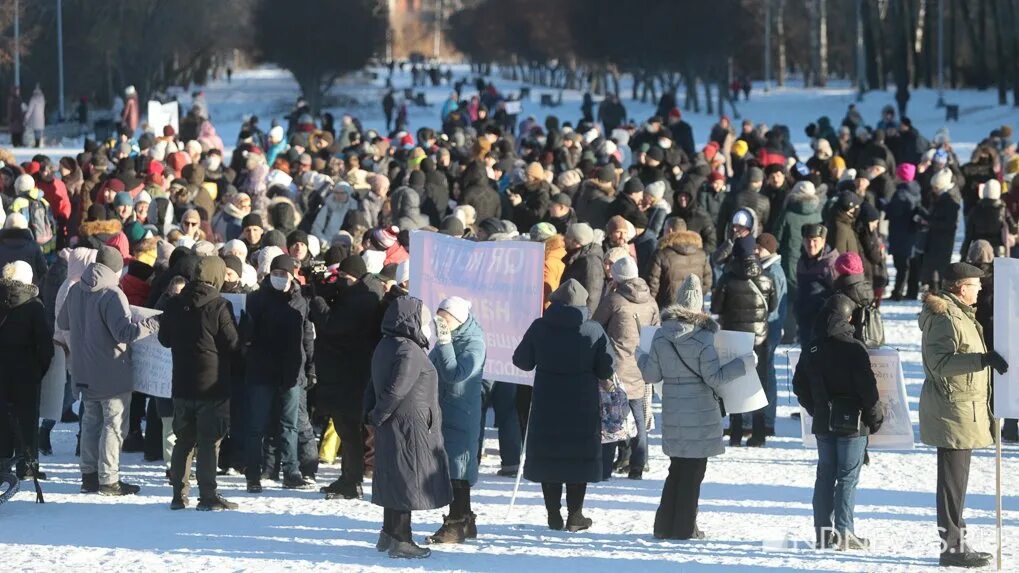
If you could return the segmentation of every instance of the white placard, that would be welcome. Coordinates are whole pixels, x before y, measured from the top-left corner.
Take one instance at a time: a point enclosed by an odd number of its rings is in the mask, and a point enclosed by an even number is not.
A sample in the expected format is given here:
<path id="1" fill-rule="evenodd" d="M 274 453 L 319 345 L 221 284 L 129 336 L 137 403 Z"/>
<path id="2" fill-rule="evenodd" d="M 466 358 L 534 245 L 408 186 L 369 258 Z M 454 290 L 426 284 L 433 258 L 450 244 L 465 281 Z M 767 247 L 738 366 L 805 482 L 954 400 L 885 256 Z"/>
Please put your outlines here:
<path id="1" fill-rule="evenodd" d="M 179 109 L 178 102 L 174 101 L 166 103 L 161 103 L 157 101 L 148 101 L 147 106 L 147 120 L 154 133 L 161 136 L 164 126 L 169 125 L 173 127 L 175 133 L 179 133 Z"/>
<path id="2" fill-rule="evenodd" d="M 54 420 L 60 420 L 63 410 L 63 405 L 67 375 L 67 369 L 66 356 L 62 347 L 54 344 L 54 354 L 49 367 L 42 381 L 40 399 L 40 418 Z"/>
<path id="3" fill-rule="evenodd" d="M 1008 258 L 994 258 L 994 316 L 993 337 L 995 349 L 1011 367 L 1004 376 L 994 372 L 993 380 L 994 388 L 993 410 L 995 418 L 1019 418 L 1019 335 L 1016 331 L 1019 326 L 1019 260 Z"/>
<path id="4" fill-rule="evenodd" d="M 235 323 L 239 325 L 242 314 L 246 308 L 246 294 L 230 293 L 221 293 L 222 297 L 231 303 L 233 313 L 235 321 Z"/>
<path id="5" fill-rule="evenodd" d="M 533 321 L 542 315 L 544 248 L 540 243 L 517 241 L 475 242 L 426 231 L 413 231 L 411 235 L 410 294 L 420 299 L 434 312 L 440 302 L 450 296 L 461 296 L 472 303 L 471 312 L 484 331 L 487 351 L 483 377 L 489 380 L 528 385 L 533 384 L 533 372 L 524 372 L 513 365 L 512 356 L 521 339 Z"/>
<path id="6" fill-rule="evenodd" d="M 768 404 L 756 369 L 752 369 L 743 376 L 721 386 L 716 392 L 722 400 L 727 414 L 737 414 L 757 411 Z M 753 352 L 754 333 L 721 330 L 715 333 L 714 342 L 721 366 L 731 361 Z M 640 331 L 639 349 L 641 353 L 649 353 L 654 336 L 660 327 L 656 326 L 643 326 Z"/>
<path id="7" fill-rule="evenodd" d="M 519 115 L 522 111 L 522 100 L 505 100 L 505 111 L 507 115 Z"/>
<path id="8" fill-rule="evenodd" d="M 875 349 L 868 349 L 878 388 L 879 399 L 882 404 L 884 412 L 884 420 L 880 430 L 869 437 L 869 448 L 875 450 L 910 450 L 914 449 L 913 428 L 909 413 L 908 402 L 901 363 L 898 351 L 893 348 L 885 346 Z M 816 448 L 816 440 L 811 431 L 812 417 L 801 406 L 800 411 L 801 431 L 804 448 Z M 800 348 L 788 349 L 789 375 L 793 377 L 800 355 Z"/>
<path id="9" fill-rule="evenodd" d="M 172 376 L 173 364 L 171 350 L 162 346 L 159 342 L 154 332 L 137 340 L 131 344 L 132 376 L 135 390 L 155 397 L 170 398 L 172 394 Z M 139 320 L 160 314 L 160 311 L 135 306 L 131 306 L 132 320 Z"/>
<path id="10" fill-rule="evenodd" d="M 717 388 L 716 392 L 722 400 L 727 414 L 738 414 L 756 411 L 768 405 L 767 399 L 762 387 L 761 381 L 755 368 L 750 368 L 745 375 L 736 379 Z M 715 348 L 719 359 L 719 364 L 723 365 L 753 352 L 755 334 L 751 333 L 721 330 L 714 335 Z"/>

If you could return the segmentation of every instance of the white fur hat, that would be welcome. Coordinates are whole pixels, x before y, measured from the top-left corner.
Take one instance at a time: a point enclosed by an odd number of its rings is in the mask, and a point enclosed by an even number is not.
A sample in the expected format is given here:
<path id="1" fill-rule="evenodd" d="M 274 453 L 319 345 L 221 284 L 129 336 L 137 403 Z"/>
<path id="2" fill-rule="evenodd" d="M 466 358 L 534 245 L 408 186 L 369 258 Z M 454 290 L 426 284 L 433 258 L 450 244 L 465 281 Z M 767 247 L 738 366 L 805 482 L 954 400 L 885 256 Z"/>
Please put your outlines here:
<path id="1" fill-rule="evenodd" d="M 33 268 L 26 262 L 18 260 L 7 264 L 3 267 L 2 274 L 3 278 L 19 282 L 28 285 L 33 285 Z"/>

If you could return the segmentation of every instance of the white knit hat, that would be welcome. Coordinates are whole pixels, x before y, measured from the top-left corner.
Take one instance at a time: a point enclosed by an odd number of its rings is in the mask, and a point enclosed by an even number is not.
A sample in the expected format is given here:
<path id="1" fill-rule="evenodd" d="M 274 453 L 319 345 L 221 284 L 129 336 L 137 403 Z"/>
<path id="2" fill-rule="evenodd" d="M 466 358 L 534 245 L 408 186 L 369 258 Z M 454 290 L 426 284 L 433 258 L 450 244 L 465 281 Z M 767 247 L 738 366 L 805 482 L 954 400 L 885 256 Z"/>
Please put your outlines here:
<path id="1" fill-rule="evenodd" d="M 457 320 L 462 323 L 466 322 L 469 317 L 472 306 L 471 302 L 457 296 L 452 296 L 442 301 L 439 305 L 438 309 L 443 310 L 450 314 Z"/>
<path id="2" fill-rule="evenodd" d="M 284 131 L 282 127 L 277 125 L 271 128 L 268 135 L 270 140 L 277 141 L 282 141 L 284 138 Z"/>
<path id="3" fill-rule="evenodd" d="M 946 168 L 942 168 L 933 175 L 931 179 L 931 188 L 937 191 L 946 191 L 950 189 L 954 186 L 952 171 Z"/>
<path id="4" fill-rule="evenodd" d="M 631 257 L 627 256 L 616 261 L 611 268 L 611 275 L 614 281 L 618 283 L 638 278 L 638 269 L 636 261 Z"/>
<path id="5" fill-rule="evenodd" d="M 26 285 L 33 285 L 33 268 L 26 262 L 20 260 L 9 263 L 2 268 L 2 275 L 4 279 L 20 282 Z"/>
<path id="6" fill-rule="evenodd" d="M 15 179 L 15 185 L 14 183 L 15 192 L 19 194 L 28 192 L 35 188 L 35 181 L 31 175 L 26 174 L 22 174 Z"/>
<path id="7" fill-rule="evenodd" d="M 362 258 L 365 263 L 367 271 L 373 274 L 377 274 L 383 270 L 386 253 L 383 251 L 367 250 L 361 254 Z"/>

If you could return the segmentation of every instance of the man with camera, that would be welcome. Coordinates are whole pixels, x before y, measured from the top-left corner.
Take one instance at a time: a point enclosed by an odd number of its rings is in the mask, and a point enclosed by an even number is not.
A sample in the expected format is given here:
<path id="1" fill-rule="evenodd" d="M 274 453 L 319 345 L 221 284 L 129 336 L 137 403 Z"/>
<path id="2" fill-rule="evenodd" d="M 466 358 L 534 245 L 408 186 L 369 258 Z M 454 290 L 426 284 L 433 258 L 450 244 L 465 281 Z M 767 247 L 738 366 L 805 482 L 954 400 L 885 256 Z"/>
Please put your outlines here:
<path id="1" fill-rule="evenodd" d="M 986 447 L 994 443 L 993 418 L 991 411 L 991 367 L 1001 375 L 1008 371 L 1008 363 L 995 350 L 986 348 L 983 331 L 975 316 L 974 306 L 981 288 L 982 270 L 960 261 L 949 265 L 944 277 L 943 292 L 926 296 L 918 321 L 922 332 L 922 360 L 925 376 L 919 407 L 920 438 L 925 444 L 936 447 L 938 464 L 936 497 L 938 530 L 942 541 L 939 563 L 943 566 L 982 567 L 991 561 L 991 554 L 973 550 L 966 542 L 966 525 L 962 516 L 973 449 Z"/>

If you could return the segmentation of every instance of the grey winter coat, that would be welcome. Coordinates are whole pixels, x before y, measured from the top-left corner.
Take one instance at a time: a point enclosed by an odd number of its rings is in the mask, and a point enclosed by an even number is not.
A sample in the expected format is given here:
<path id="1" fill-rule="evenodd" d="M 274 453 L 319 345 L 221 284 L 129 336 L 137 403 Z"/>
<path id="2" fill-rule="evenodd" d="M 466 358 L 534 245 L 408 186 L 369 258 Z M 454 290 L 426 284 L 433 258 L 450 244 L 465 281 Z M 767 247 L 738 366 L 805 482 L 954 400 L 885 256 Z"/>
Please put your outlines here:
<path id="1" fill-rule="evenodd" d="M 70 355 L 75 384 L 83 390 L 85 400 L 102 400 L 133 391 L 133 382 L 129 344 L 158 330 L 158 319 L 154 317 L 136 322 L 132 321 L 130 308 L 126 296 L 118 285 L 119 275 L 103 264 L 93 262 L 85 270 L 80 281 L 71 287 L 57 319 L 57 328 L 70 331 Z"/>
<path id="2" fill-rule="evenodd" d="M 645 382 L 637 365 L 636 350 L 640 340 L 640 327 L 659 325 L 659 309 L 643 279 L 637 278 L 620 284 L 601 301 L 592 319 L 602 325 L 611 342 L 617 358 L 615 372 L 624 388 L 630 400 L 643 399 L 645 395 Z"/>
<path id="3" fill-rule="evenodd" d="M 662 444 L 664 453 L 669 457 L 692 458 L 706 458 L 724 453 L 722 418 L 715 390 L 746 374 L 746 364 L 739 358 L 721 366 L 714 344 L 714 337 L 719 325 L 706 314 L 696 313 L 678 305 L 673 305 L 662 311 L 662 328 L 655 334 L 650 352 L 640 357 L 639 364 L 645 381 L 652 384 L 663 380 L 662 427 Z"/>
<path id="4" fill-rule="evenodd" d="M 389 306 L 382 323 L 383 337 L 372 356 L 372 385 L 368 401 L 369 417 L 375 429 L 375 460 L 372 503 L 386 508 L 405 511 L 434 509 L 448 505 L 452 497 L 449 471 L 442 433 L 442 414 L 438 401 L 437 373 L 425 352 L 428 342 L 422 331 L 422 302 L 417 298 L 401 297 Z"/>

